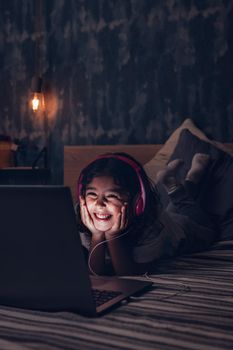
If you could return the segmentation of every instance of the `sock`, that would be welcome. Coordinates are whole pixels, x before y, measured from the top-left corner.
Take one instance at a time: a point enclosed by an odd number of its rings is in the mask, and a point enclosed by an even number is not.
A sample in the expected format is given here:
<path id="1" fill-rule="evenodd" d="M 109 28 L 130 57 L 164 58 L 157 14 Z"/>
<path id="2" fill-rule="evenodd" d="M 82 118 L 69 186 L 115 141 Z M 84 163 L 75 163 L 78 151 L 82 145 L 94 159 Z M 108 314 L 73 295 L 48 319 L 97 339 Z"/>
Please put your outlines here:
<path id="1" fill-rule="evenodd" d="M 196 183 L 200 182 L 201 179 L 205 171 L 208 164 L 209 164 L 210 156 L 206 154 L 202 153 L 196 153 L 193 158 L 192 161 L 191 167 L 186 176 L 186 180 L 190 181 L 191 182 Z"/>
<path id="2" fill-rule="evenodd" d="M 177 189 L 178 185 L 179 186 L 176 176 L 176 174 L 179 168 L 183 163 L 184 162 L 180 159 L 176 159 L 167 164 L 166 168 L 158 172 L 156 178 L 157 182 L 161 182 L 164 186 L 166 189 L 168 193 L 170 193 Z"/>

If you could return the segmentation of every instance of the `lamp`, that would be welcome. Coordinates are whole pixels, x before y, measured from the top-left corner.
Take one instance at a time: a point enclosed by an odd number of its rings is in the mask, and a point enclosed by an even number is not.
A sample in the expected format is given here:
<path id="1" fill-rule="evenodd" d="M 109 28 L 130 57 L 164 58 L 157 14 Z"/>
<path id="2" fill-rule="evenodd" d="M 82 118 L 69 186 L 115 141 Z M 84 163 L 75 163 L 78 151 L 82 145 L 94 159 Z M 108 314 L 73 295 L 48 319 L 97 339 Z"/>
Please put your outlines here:
<path id="1" fill-rule="evenodd" d="M 44 98 L 42 88 L 42 32 L 42 4 L 43 0 L 35 0 L 35 35 L 36 33 L 35 40 L 35 75 L 32 79 L 31 86 L 31 90 L 30 105 L 33 111 L 35 112 L 40 111 L 44 111 Z"/>
<path id="2" fill-rule="evenodd" d="M 45 106 L 44 103 L 44 97 L 42 89 L 42 78 L 40 77 L 35 76 L 32 78 L 31 87 L 31 100 L 30 102 L 32 110 L 35 112 L 39 110 L 41 110 L 43 111 Z"/>
<path id="3" fill-rule="evenodd" d="M 34 75 L 31 80 L 31 85 L 29 101 L 29 108 L 33 114 L 33 118 L 40 127 L 43 127 L 45 144 L 37 155 L 32 164 L 33 169 L 39 166 L 41 159 L 43 159 L 44 167 L 45 169 L 49 169 L 50 163 L 51 136 L 50 129 L 52 120 L 57 110 L 58 106 L 57 100 L 55 94 L 53 94 L 50 83 L 44 75 L 43 62 L 43 54 L 45 50 L 45 44 L 44 40 L 45 36 L 43 30 L 43 10 L 44 0 L 34 0 L 35 10 L 34 23 L 35 27 L 34 38 L 35 40 Z"/>

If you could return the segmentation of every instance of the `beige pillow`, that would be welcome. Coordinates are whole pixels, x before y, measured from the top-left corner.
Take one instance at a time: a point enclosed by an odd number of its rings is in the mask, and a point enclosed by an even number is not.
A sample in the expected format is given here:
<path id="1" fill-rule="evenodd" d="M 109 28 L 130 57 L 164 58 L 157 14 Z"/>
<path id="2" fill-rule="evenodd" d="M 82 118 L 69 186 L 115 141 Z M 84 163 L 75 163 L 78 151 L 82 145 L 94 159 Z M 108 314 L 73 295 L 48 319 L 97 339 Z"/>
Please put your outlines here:
<path id="1" fill-rule="evenodd" d="M 217 141 L 210 140 L 201 130 L 197 128 L 193 121 L 191 119 L 187 118 L 171 135 L 165 143 L 164 145 L 149 162 L 144 165 L 144 168 L 148 176 L 156 183 L 156 175 L 159 170 L 165 167 L 177 144 L 180 134 L 183 129 L 188 129 L 192 133 L 201 139 L 205 141 L 210 143 L 216 147 L 217 147 L 228 153 L 230 153 L 223 144 Z"/>

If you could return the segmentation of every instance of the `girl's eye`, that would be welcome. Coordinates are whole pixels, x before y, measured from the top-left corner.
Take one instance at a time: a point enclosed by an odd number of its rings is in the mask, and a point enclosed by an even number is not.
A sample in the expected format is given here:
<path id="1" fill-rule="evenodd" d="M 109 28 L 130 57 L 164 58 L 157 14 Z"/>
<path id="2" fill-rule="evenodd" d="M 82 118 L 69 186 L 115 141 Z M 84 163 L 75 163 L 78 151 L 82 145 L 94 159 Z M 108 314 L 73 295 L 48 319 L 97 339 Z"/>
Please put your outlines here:
<path id="1" fill-rule="evenodd" d="M 116 199 L 121 200 L 120 196 L 117 194 L 108 194 L 107 197 L 108 198 Z"/>
<path id="2" fill-rule="evenodd" d="M 95 192 L 86 192 L 86 197 L 96 198 L 97 196 Z"/>

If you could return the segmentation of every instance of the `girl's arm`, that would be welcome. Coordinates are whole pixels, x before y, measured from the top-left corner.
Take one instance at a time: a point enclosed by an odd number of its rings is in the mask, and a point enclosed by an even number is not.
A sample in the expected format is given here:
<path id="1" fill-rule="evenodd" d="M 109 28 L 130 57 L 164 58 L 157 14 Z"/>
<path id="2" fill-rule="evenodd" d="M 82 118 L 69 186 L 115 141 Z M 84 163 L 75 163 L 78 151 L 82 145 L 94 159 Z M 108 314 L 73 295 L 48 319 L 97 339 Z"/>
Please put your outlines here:
<path id="1" fill-rule="evenodd" d="M 105 232 L 105 236 L 108 246 L 109 251 L 111 258 L 112 264 L 116 275 L 130 275 L 139 274 L 141 270 L 139 264 L 135 263 L 133 259 L 131 251 L 130 246 L 128 242 L 129 237 L 127 232 L 122 232 L 127 226 L 126 210 L 126 206 L 123 206 L 120 214 L 119 212 L 118 219 L 115 224 L 110 231 Z"/>
<path id="2" fill-rule="evenodd" d="M 108 244 L 109 251 L 111 258 L 112 264 L 116 275 L 132 275 L 139 274 L 141 271 L 139 264 L 135 263 L 133 260 L 129 247 L 127 243 L 127 234 L 124 236 L 119 236 L 115 238 L 112 235 L 109 239 Z M 105 235 L 107 240 L 108 240 L 108 239 L 107 235 Z"/>

